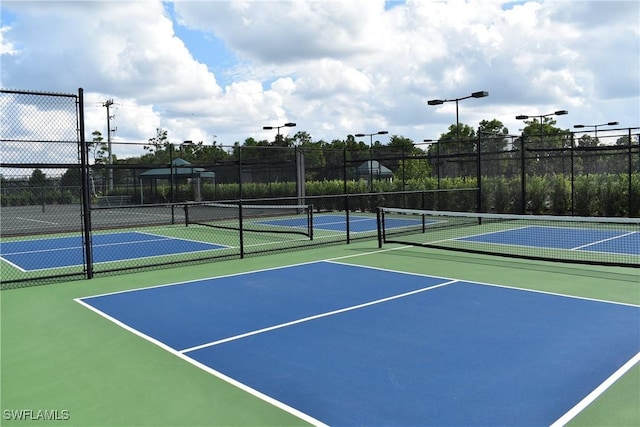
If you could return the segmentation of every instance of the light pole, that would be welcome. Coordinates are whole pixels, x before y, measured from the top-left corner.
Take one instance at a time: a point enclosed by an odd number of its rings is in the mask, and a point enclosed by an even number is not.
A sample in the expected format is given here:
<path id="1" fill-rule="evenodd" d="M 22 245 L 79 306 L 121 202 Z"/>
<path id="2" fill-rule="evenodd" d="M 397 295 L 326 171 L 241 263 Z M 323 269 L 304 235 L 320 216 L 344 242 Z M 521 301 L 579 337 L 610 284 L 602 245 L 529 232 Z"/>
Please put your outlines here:
<path id="1" fill-rule="evenodd" d="M 299 204 L 304 204 L 305 189 L 305 185 L 304 172 L 305 168 L 304 163 L 304 156 L 303 151 L 298 149 L 298 147 L 294 147 L 295 162 L 296 168 L 296 191 L 298 199 Z M 280 139 L 280 129 L 286 127 L 295 127 L 297 123 L 288 122 L 280 126 L 263 126 L 263 130 L 268 130 L 277 129 L 276 145 Z M 270 168 L 269 171 L 270 174 Z"/>
<path id="2" fill-rule="evenodd" d="M 436 169 L 437 177 L 437 189 L 440 189 L 440 148 L 439 141 L 435 141 L 431 139 L 425 139 L 422 141 L 431 145 L 435 144 L 436 146 L 436 165 L 437 171 Z"/>
<path id="3" fill-rule="evenodd" d="M 276 143 L 280 138 L 280 129 L 286 127 L 295 127 L 296 123 L 289 122 L 279 126 L 263 126 L 263 130 L 270 130 L 277 129 Z"/>
<path id="4" fill-rule="evenodd" d="M 452 99 L 434 99 L 428 101 L 428 105 L 434 106 L 443 104 L 446 102 L 455 102 L 456 106 L 456 137 L 459 143 L 460 138 L 459 129 L 459 110 L 458 105 L 459 101 L 470 98 L 480 98 L 487 97 L 489 94 L 485 91 L 477 91 L 468 96 Z"/>
<path id="5" fill-rule="evenodd" d="M 524 214 L 526 209 L 526 177 L 525 146 L 525 138 L 523 134 L 521 137 L 521 213 Z M 535 115 L 517 115 L 515 120 L 526 120 L 531 117 L 535 117 L 539 118 L 540 130 L 540 141 L 541 145 L 544 135 L 543 121 L 544 117 L 564 115 L 568 114 L 568 110 L 559 110 L 552 113 Z"/>
<path id="6" fill-rule="evenodd" d="M 615 121 L 611 121 L 613 122 L 602 123 L 604 124 L 587 125 L 581 124 L 574 125 L 574 128 L 581 128 L 590 127 L 594 128 L 595 132 L 595 138 L 597 141 L 597 135 L 598 127 L 603 126 L 614 126 L 619 124 L 619 122 Z"/>
<path id="7" fill-rule="evenodd" d="M 372 153 L 373 135 L 381 135 L 388 134 L 388 131 L 377 131 L 379 132 L 371 133 L 360 133 L 353 135 L 356 137 L 362 137 L 369 136 L 370 138 L 370 149 L 369 170 L 370 174 L 369 178 L 370 182 L 370 192 L 373 192 L 373 160 Z"/>
<path id="8" fill-rule="evenodd" d="M 552 113 L 545 114 L 539 115 L 521 115 L 515 116 L 516 120 L 526 120 L 530 118 L 539 118 L 540 130 L 540 132 L 541 142 L 544 135 L 543 126 L 543 121 L 544 117 L 564 115 L 568 114 L 568 110 L 560 110 Z"/>

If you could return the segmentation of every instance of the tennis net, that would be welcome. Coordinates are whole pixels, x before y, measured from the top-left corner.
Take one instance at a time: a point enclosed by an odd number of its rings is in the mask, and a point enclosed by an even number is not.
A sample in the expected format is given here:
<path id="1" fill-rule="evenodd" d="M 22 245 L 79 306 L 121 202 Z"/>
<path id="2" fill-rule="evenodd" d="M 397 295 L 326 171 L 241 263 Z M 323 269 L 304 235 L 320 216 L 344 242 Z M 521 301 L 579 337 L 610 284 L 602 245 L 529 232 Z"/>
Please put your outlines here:
<path id="1" fill-rule="evenodd" d="M 248 231 L 262 233 L 274 233 L 297 234 L 313 238 L 313 205 L 281 205 L 230 203 L 191 203 L 185 205 L 185 219 L 186 225 L 194 224 L 221 229 Z"/>
<path id="2" fill-rule="evenodd" d="M 559 216 L 522 215 L 433 211 L 380 207 L 377 214 L 379 246 L 390 243 L 530 259 L 602 265 L 640 267 L 640 218 L 569 217 Z"/>

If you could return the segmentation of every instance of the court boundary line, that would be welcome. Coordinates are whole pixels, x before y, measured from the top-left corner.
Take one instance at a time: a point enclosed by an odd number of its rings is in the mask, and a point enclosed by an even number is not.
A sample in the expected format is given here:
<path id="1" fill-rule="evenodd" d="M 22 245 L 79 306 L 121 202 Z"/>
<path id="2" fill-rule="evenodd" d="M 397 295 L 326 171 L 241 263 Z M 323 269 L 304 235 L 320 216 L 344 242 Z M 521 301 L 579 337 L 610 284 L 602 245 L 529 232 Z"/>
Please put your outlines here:
<path id="1" fill-rule="evenodd" d="M 636 304 L 605 300 L 574 295 L 570 295 L 535 289 L 531 289 L 514 286 L 504 285 L 492 283 L 460 279 L 456 279 L 447 277 L 432 275 L 428 275 L 417 273 L 406 272 L 397 270 L 370 266 L 362 266 L 358 264 L 352 264 L 335 261 L 329 259 L 324 261 L 326 262 L 354 266 L 401 274 L 408 274 L 444 280 L 455 280 L 458 282 L 484 286 L 495 287 L 526 292 L 535 293 L 586 301 L 608 304 L 631 307 L 634 308 L 640 308 L 640 304 Z"/>
<path id="2" fill-rule="evenodd" d="M 324 261 L 312 261 L 286 265 L 282 266 L 270 267 L 254 270 L 235 273 L 231 273 L 219 276 L 212 276 L 201 278 L 188 280 L 141 287 L 92 295 L 88 295 L 83 297 L 79 297 L 78 299 L 86 299 L 133 292 L 143 291 L 143 290 L 160 288 L 164 287 L 184 285 L 195 282 L 210 280 L 215 280 L 238 276 L 258 273 L 263 272 L 310 264 L 318 263 Z"/>
<path id="3" fill-rule="evenodd" d="M 255 335 L 318 319 L 356 310 L 378 304 L 402 298 L 435 289 L 453 284 L 458 282 L 458 280 L 450 280 L 450 281 L 427 287 L 367 302 L 323 313 L 318 314 L 256 330 L 210 342 L 180 350 L 178 351 L 183 354 L 203 349 Z M 343 264 L 343 265 L 353 267 L 353 265 Z"/>
<path id="4" fill-rule="evenodd" d="M 576 247 L 575 247 L 570 250 L 582 250 L 582 248 L 588 247 L 593 245 L 597 245 L 605 242 L 622 238 L 629 236 L 631 236 L 637 233 L 636 231 L 632 231 L 623 234 L 603 239 L 590 243 Z M 600 253 L 603 251 L 589 251 L 589 250 L 586 252 L 595 252 Z M 636 255 L 632 253 L 627 255 L 633 256 Z M 613 252 L 616 254 L 621 254 L 618 252 Z M 608 253 L 612 253 L 610 252 L 605 252 Z"/>
<path id="5" fill-rule="evenodd" d="M 329 426 L 305 413 L 298 410 L 241 382 L 218 371 L 182 353 L 162 342 L 131 327 L 125 323 L 105 313 L 85 302 L 80 298 L 75 298 L 74 301 L 89 309 L 103 318 L 144 340 L 153 344 L 188 363 L 241 390 L 309 423 L 318 426 L 327 427 Z"/>
<path id="6" fill-rule="evenodd" d="M 27 273 L 33 270 L 24 270 L 23 268 L 12 262 L 0 255 L 0 260 L 1 260 L 6 263 L 10 266 L 24 273 Z"/>
<path id="7" fill-rule="evenodd" d="M 568 251 L 572 251 L 596 254 L 609 254 L 635 257 L 637 254 L 622 252 L 615 252 L 603 251 L 595 249 L 587 250 L 583 250 L 583 248 L 609 241 L 636 234 L 636 231 L 619 231 L 624 234 L 619 234 L 609 237 L 569 248 L 549 246 L 535 246 L 518 243 L 492 242 L 487 242 L 480 240 L 472 240 L 476 237 L 485 236 L 489 236 L 493 234 L 507 233 L 519 230 L 523 230 L 531 228 L 553 228 L 565 230 L 571 230 L 582 231 L 582 229 L 573 227 L 565 227 L 546 225 L 524 225 L 521 227 L 511 228 L 503 230 L 488 231 L 483 233 L 475 234 L 447 239 L 439 240 L 434 243 L 461 240 L 472 243 L 490 245 L 501 245 L 520 248 L 534 248 L 547 250 Z M 614 230 L 604 230 L 596 229 L 593 231 L 616 231 Z"/>
<path id="8" fill-rule="evenodd" d="M 588 394 L 579 402 L 552 424 L 550 427 L 561 427 L 565 425 L 578 415 L 599 397 L 603 394 L 614 384 L 637 364 L 640 363 L 640 352 L 637 353 L 597 387 Z"/>
<path id="9" fill-rule="evenodd" d="M 501 287 L 509 289 L 546 294 L 556 296 L 596 302 L 640 308 L 640 304 L 635 304 L 587 297 L 568 294 L 557 293 L 535 289 L 476 281 L 470 281 L 448 277 L 390 269 L 344 262 L 340 262 L 340 260 L 383 253 L 398 250 L 415 248 L 415 246 L 409 245 L 403 245 L 397 247 L 385 249 L 381 249 L 336 257 L 283 265 L 233 273 L 217 276 L 211 276 L 183 281 L 173 282 L 109 292 L 79 297 L 79 299 L 86 299 L 125 293 L 134 292 L 171 286 L 177 286 L 202 281 L 223 279 L 229 277 L 233 277 L 243 275 L 256 274 L 262 272 L 326 262 L 331 263 L 343 264 L 349 266 L 365 268 L 402 274 L 413 275 L 444 280 L 454 280 L 488 286 Z"/>
<path id="10" fill-rule="evenodd" d="M 515 231 L 530 228 L 551 228 L 577 230 L 583 230 L 578 228 L 572 227 L 544 226 L 535 225 L 529 225 L 510 229 L 493 231 L 477 234 L 445 239 L 429 242 L 426 244 L 440 243 L 450 241 L 463 241 L 481 245 L 494 245 L 519 248 L 539 249 L 543 250 L 575 252 L 577 253 L 592 254 L 613 255 L 625 257 L 635 257 L 638 255 L 631 253 L 605 251 L 592 249 L 583 249 L 583 248 L 621 237 L 635 234 L 637 232 L 634 231 L 578 246 L 565 248 L 561 247 L 539 246 L 534 246 L 518 243 L 490 242 L 478 240 L 473 240 L 474 237 L 485 236 Z"/>
<path id="11" fill-rule="evenodd" d="M 61 223 L 47 221 L 34 219 L 27 218 L 21 217 L 16 217 L 16 219 L 24 221 L 28 221 L 35 222 L 52 225 L 58 225 Z"/>

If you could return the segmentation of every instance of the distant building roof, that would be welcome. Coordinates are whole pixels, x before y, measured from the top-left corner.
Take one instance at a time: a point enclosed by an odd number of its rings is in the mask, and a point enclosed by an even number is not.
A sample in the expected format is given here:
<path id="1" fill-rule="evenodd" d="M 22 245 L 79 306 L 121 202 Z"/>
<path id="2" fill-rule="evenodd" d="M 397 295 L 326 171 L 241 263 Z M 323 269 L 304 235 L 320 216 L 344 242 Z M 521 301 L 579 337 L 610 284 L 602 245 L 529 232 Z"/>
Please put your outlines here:
<path id="1" fill-rule="evenodd" d="M 364 175 L 369 176 L 371 173 L 374 177 L 377 176 L 379 177 L 384 176 L 393 176 L 393 172 L 391 170 L 375 160 L 371 160 L 363 163 L 357 168 L 357 172 L 360 176 Z"/>
<path id="2" fill-rule="evenodd" d="M 183 159 L 179 158 L 172 161 L 171 168 L 168 164 L 166 167 L 151 169 L 140 174 L 140 179 L 170 179 L 171 175 L 177 178 L 215 178 L 215 172 L 207 171 L 203 168 L 199 167 L 191 167 L 189 162 Z"/>

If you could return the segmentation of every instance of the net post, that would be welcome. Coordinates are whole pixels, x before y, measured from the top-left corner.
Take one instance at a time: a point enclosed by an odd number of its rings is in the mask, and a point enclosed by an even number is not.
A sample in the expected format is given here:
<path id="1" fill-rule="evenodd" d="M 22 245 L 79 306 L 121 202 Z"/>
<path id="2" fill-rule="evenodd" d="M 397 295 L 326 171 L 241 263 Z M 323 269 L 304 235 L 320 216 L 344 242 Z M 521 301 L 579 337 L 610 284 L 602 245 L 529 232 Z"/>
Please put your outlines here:
<path id="1" fill-rule="evenodd" d="M 346 229 L 346 243 L 349 244 L 350 242 L 350 199 L 348 194 L 346 194 L 345 197 L 345 211 L 346 221 L 345 225 Z"/>
<path id="2" fill-rule="evenodd" d="M 378 243 L 378 248 L 382 248 L 382 229 L 381 225 L 382 225 L 381 221 L 382 209 L 381 207 L 377 207 L 376 212 L 377 233 Z"/>
<path id="3" fill-rule="evenodd" d="M 308 229 L 310 240 L 313 240 L 313 204 L 309 204 L 307 209 L 308 227 Z"/>
<path id="4" fill-rule="evenodd" d="M 241 198 L 239 201 L 238 208 L 239 230 L 239 236 L 240 254 L 240 258 L 243 259 L 244 257 L 244 239 L 243 218 L 243 210 L 242 206 L 243 204 Z"/>

